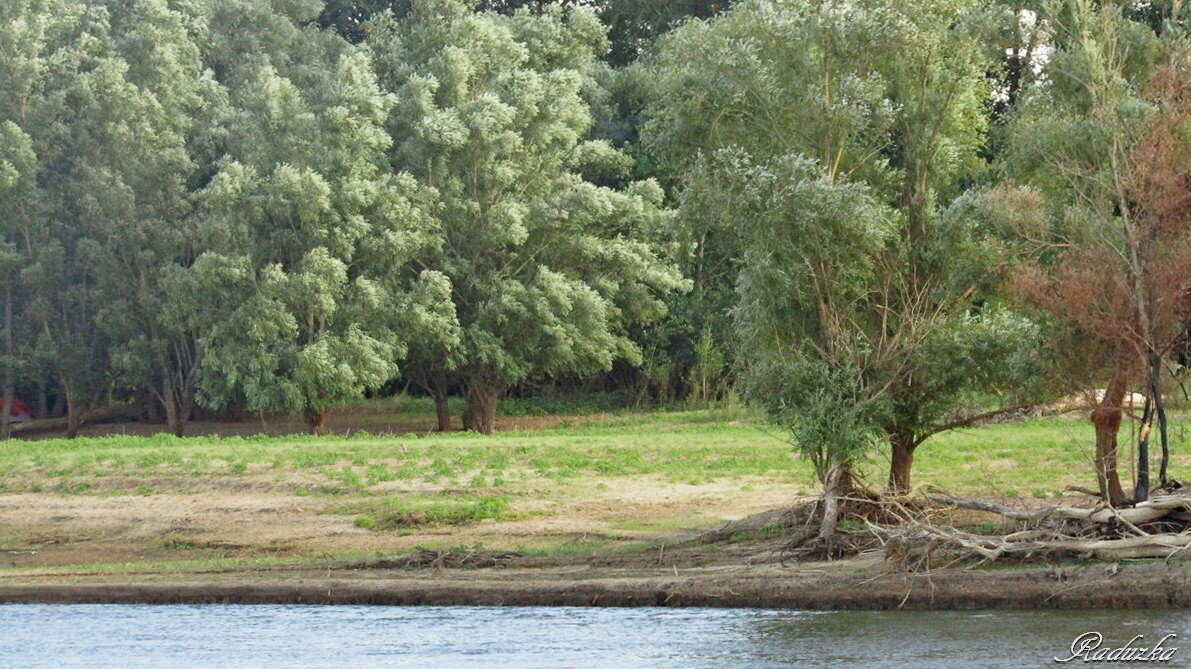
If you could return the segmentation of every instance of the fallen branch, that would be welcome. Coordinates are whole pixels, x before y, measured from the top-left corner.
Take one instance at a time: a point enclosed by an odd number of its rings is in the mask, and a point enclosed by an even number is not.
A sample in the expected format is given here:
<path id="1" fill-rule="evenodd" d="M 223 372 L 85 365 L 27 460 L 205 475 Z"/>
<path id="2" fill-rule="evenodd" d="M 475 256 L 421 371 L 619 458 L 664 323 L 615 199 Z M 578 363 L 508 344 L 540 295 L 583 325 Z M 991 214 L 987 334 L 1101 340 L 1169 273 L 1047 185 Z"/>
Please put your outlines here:
<path id="1" fill-rule="evenodd" d="M 887 561 L 897 563 L 904 568 L 916 561 L 977 559 L 981 562 L 990 562 L 1008 558 L 1024 559 L 1042 557 L 1093 558 L 1109 561 L 1125 559 L 1191 557 L 1191 531 L 1114 539 L 1080 539 L 1072 537 L 1049 539 L 1030 533 L 1022 533 L 1002 537 L 978 535 L 951 527 L 915 523 L 909 527 L 877 529 L 885 536 Z"/>
<path id="2" fill-rule="evenodd" d="M 137 410 L 134 404 L 114 404 L 82 412 L 79 426 L 121 418 L 134 418 Z M 26 434 L 65 429 L 68 424 L 68 417 L 60 417 L 36 420 L 11 424 L 11 434 Z"/>
<path id="3" fill-rule="evenodd" d="M 923 443 L 930 437 L 940 433 L 965 427 L 971 427 L 996 418 L 1029 410 L 1034 408 L 1035 404 L 1020 404 L 1014 406 L 1006 407 L 963 417 L 941 425 L 936 426 L 924 432 L 915 440 L 915 446 Z"/>
<path id="4" fill-rule="evenodd" d="M 1090 496 L 1098 499 L 1103 500 L 1104 496 L 1099 492 L 1085 487 L 1069 485 L 1065 487 L 1066 491 L 1076 492 Z"/>
<path id="5" fill-rule="evenodd" d="M 501 567 L 510 560 L 522 556 L 522 553 L 511 551 L 476 551 L 452 549 L 438 550 L 417 547 L 413 554 L 401 557 L 370 561 L 362 566 L 366 568 L 385 569 L 417 569 L 432 568 L 437 570 L 447 568 L 480 568 Z"/>
<path id="6" fill-rule="evenodd" d="M 1179 494 L 1159 496 L 1130 508 L 1116 509 L 1103 504 L 1088 508 L 1058 505 L 1035 509 L 1017 509 L 981 500 L 958 498 L 944 491 L 924 496 L 936 504 L 996 514 L 1023 523 L 1022 529 L 1002 536 L 977 534 L 954 527 L 930 522 L 929 513 L 898 505 L 897 509 L 898 525 L 884 526 L 869 523 L 869 531 L 877 537 L 884 548 L 888 565 L 903 570 L 929 570 L 935 562 L 949 564 L 974 560 L 981 563 L 1007 559 L 1024 560 L 1042 558 L 1092 558 L 1109 561 L 1145 558 L 1191 557 L 1191 496 Z"/>
<path id="7" fill-rule="evenodd" d="M 1063 506 L 1052 506 L 1027 510 L 1021 510 L 979 500 L 963 499 L 945 495 L 927 495 L 927 499 L 939 504 L 994 513 L 1011 519 L 1027 521 L 1041 521 L 1049 519 L 1080 521 L 1099 524 L 1119 522 L 1129 525 L 1140 525 L 1161 519 L 1176 511 L 1191 511 L 1191 495 L 1174 495 L 1159 497 L 1140 503 L 1131 508 L 1117 509 L 1102 505 L 1090 508 Z"/>

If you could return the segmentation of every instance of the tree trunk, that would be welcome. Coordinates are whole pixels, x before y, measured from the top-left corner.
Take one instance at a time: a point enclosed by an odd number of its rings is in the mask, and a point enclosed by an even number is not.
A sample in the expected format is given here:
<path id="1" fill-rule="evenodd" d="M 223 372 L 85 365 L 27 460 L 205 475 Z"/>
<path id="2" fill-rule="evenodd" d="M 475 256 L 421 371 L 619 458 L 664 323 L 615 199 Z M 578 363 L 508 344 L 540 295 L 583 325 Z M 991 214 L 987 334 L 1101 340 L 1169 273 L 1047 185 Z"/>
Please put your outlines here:
<path id="1" fill-rule="evenodd" d="M 1141 424 L 1138 437 L 1137 453 L 1138 461 L 1133 502 L 1136 503 L 1148 500 L 1149 486 L 1149 442 L 1154 414 L 1153 402 L 1151 397 L 1146 397 Z"/>
<path id="2" fill-rule="evenodd" d="M 304 412 L 304 417 L 312 435 L 320 436 L 326 434 L 326 426 L 329 416 L 329 411 L 319 411 L 308 407 Z"/>
<path id="3" fill-rule="evenodd" d="M 446 432 L 451 430 L 451 416 L 449 410 L 448 395 L 445 389 L 436 387 L 433 391 L 437 417 L 437 432 Z"/>
<path id="4" fill-rule="evenodd" d="M 1159 475 L 1160 484 L 1164 486 L 1168 483 L 1169 448 L 1168 441 L 1168 427 L 1161 381 L 1161 357 L 1156 351 L 1150 350 L 1150 394 L 1153 401 L 1154 415 L 1158 422 L 1161 453 L 1161 459 Z"/>
<path id="5" fill-rule="evenodd" d="M 1122 419 L 1122 404 L 1126 390 L 1124 367 L 1119 362 L 1099 404 L 1089 417 L 1095 428 L 1096 439 L 1095 448 L 1095 466 L 1099 488 L 1103 498 L 1116 508 L 1125 502 L 1125 495 L 1122 488 L 1117 469 L 1117 460 L 1118 434 Z"/>
<path id="6" fill-rule="evenodd" d="M 1161 455 L 1160 470 L 1159 476 L 1161 485 L 1166 486 L 1169 481 L 1169 474 L 1168 470 L 1169 466 L 1170 454 L 1168 440 L 1168 425 L 1164 405 L 1160 397 L 1156 405 L 1157 409 L 1157 418 L 1159 426 L 1160 436 Z"/>
<path id="7" fill-rule="evenodd" d="M 183 407 L 171 397 L 167 401 L 167 423 L 171 433 L 178 437 L 183 437 L 185 435 L 189 414 L 189 407 Z"/>
<path id="8" fill-rule="evenodd" d="M 77 399 L 69 386 L 64 386 L 64 393 L 66 397 L 66 413 L 67 417 L 66 432 L 66 438 L 73 439 L 77 437 L 80 428 L 82 424 L 82 408 L 78 406 Z"/>
<path id="9" fill-rule="evenodd" d="M 49 407 L 47 386 L 44 372 L 38 375 L 38 392 L 35 419 L 43 419 L 49 417 Z"/>
<path id="10" fill-rule="evenodd" d="M 888 484 L 888 492 L 894 496 L 906 495 L 910 489 L 911 472 L 917 443 L 913 435 L 895 428 L 887 429 L 891 450 L 891 463 Z"/>
<path id="11" fill-rule="evenodd" d="M 187 421 L 183 420 L 179 418 L 170 423 L 169 426 L 172 434 L 177 437 L 184 437 L 186 431 Z"/>
<path id="12" fill-rule="evenodd" d="M 180 437 L 184 436 L 193 406 L 193 391 L 185 387 L 181 387 L 173 380 L 172 371 L 163 358 L 159 362 L 161 378 L 161 399 L 166 415 L 166 422 L 171 432 L 176 436 Z"/>
<path id="13" fill-rule="evenodd" d="M 163 385 L 162 402 L 165 412 L 167 425 L 172 433 L 176 436 L 183 436 L 185 429 L 185 424 L 179 417 L 179 410 L 173 393 L 167 380 Z"/>
<path id="14" fill-rule="evenodd" d="M 824 490 L 823 499 L 823 514 L 818 534 L 818 539 L 829 553 L 839 523 L 841 508 L 841 499 L 849 496 L 853 490 L 853 477 L 850 463 L 843 463 L 830 467 L 823 477 Z"/>
<path id="15" fill-rule="evenodd" d="M 467 405 L 464 415 L 464 429 L 486 434 L 491 434 L 495 427 L 496 408 L 500 397 L 505 389 L 502 383 L 487 380 L 469 382 L 467 389 Z"/>
<path id="16" fill-rule="evenodd" d="M 12 414 L 12 406 L 15 396 L 13 367 L 15 356 L 13 333 L 12 285 L 10 281 L 5 288 L 4 329 L 4 347 L 5 357 L 3 381 L 3 408 L 0 412 L 0 438 L 7 439 L 11 438 Z"/>
<path id="17" fill-rule="evenodd" d="M 183 391 L 179 398 L 179 408 L 180 424 L 176 426 L 174 434 L 179 437 L 184 436 L 187 426 L 193 416 L 195 392 L 192 387 Z"/>
<path id="18" fill-rule="evenodd" d="M 4 405 L 0 413 L 0 439 L 9 439 L 12 435 L 12 412 L 11 410 L 15 394 L 11 374 L 6 365 L 3 384 L 3 401 Z"/>

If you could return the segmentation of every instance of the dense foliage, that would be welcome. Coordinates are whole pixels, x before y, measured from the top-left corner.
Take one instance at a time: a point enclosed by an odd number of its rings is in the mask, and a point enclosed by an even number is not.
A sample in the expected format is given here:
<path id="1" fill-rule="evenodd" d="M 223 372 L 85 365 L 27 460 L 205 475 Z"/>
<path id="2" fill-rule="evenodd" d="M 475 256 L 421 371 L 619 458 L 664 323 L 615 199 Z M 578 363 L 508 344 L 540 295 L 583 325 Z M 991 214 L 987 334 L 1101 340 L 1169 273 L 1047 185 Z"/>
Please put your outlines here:
<path id="1" fill-rule="evenodd" d="M 131 405 L 180 434 L 195 413 L 245 410 L 304 414 L 314 432 L 324 428 L 329 410 L 369 394 L 407 386 L 437 398 L 440 429 L 450 428 L 449 394 L 465 396 L 464 428 L 490 432 L 501 396 L 544 386 L 611 389 L 642 400 L 714 402 L 738 393 L 784 428 L 833 494 L 847 491 L 857 458 L 887 448 L 891 491 L 909 491 L 915 449 L 940 431 L 971 424 L 1072 389 L 1108 385 L 1097 411 L 1097 472 L 1106 498 L 1128 501 L 1114 469 L 1122 396 L 1132 386 L 1147 394 L 1143 431 L 1156 421 L 1167 456 L 1162 388 L 1186 331 L 1189 289 L 1188 10 L 1181 2 L 1062 0 L 648 0 L 327 0 L 10 0 L 0 5 L 0 255 L 2 430 L 7 435 L 14 398 L 30 398 L 38 417 L 64 415 L 70 434 L 100 405 Z"/>

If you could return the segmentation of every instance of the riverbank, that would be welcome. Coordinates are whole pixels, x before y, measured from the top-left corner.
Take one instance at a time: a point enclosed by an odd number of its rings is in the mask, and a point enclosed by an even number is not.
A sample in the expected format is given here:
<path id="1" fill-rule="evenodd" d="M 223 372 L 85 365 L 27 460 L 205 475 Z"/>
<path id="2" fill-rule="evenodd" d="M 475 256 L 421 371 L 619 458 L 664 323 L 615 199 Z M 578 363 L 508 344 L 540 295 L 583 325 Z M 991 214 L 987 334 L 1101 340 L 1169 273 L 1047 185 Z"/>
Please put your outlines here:
<path id="1" fill-rule="evenodd" d="M 360 422 L 351 433 L 320 438 L 298 435 L 222 436 L 112 435 L 70 440 L 0 442 L 0 601 L 522 604 L 736 606 L 820 608 L 1142 607 L 1187 605 L 1183 563 L 932 571 L 929 575 L 888 575 L 873 557 L 825 563 L 782 564 L 781 546 L 789 530 L 763 522 L 707 540 L 708 532 L 815 496 L 810 464 L 794 457 L 782 437 L 744 410 L 555 416 L 537 426 L 508 421 L 497 435 L 364 432 L 364 428 L 416 414 L 417 406 L 394 412 L 376 403 L 354 411 Z M 1083 485 L 1092 433 L 1085 420 L 1038 419 L 939 435 L 919 448 L 915 476 L 951 491 L 1014 506 L 1088 503 L 1087 498 L 1061 492 L 1065 485 Z M 951 510 L 944 522 L 986 535 L 1005 531 L 1003 517 Z M 879 481 L 887 464 L 874 457 L 860 472 L 870 481 Z M 1182 481 L 1191 455 L 1175 454 L 1171 474 Z"/>
<path id="2" fill-rule="evenodd" d="M 925 574 L 883 574 L 879 559 L 862 557 L 825 563 L 779 564 L 735 564 L 726 556 L 701 561 L 677 549 L 669 559 L 661 549 L 624 558 L 577 556 L 562 560 L 515 558 L 496 568 L 395 568 L 391 560 L 332 565 L 322 568 L 307 566 L 180 572 L 143 570 L 134 574 L 103 574 L 80 572 L 0 577 L 0 603 L 289 604 L 358 604 L 393 605 L 754 607 L 811 610 L 896 610 L 1191 608 L 1191 566 L 1186 562 L 1143 561 L 1124 564 L 1061 565 L 974 569 L 944 569 Z"/>

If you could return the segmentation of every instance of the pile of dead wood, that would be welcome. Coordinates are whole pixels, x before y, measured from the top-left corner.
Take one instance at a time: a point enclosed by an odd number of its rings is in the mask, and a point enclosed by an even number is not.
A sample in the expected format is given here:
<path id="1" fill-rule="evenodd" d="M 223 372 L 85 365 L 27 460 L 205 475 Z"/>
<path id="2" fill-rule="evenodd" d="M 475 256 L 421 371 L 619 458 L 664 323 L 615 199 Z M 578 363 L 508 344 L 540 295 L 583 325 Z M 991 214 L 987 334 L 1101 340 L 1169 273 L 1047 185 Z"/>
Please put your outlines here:
<path id="1" fill-rule="evenodd" d="M 984 501 L 960 498 L 941 492 L 924 495 L 930 506 L 890 502 L 887 512 L 898 518 L 896 523 L 867 523 L 868 531 L 877 539 L 891 568 L 902 570 L 916 570 L 965 562 L 976 563 L 1074 558 L 1089 558 L 1110 561 L 1145 558 L 1170 558 L 1191 556 L 1191 492 L 1180 490 L 1156 496 L 1129 508 L 1114 508 L 1101 504 L 1086 508 L 1060 505 L 1029 509 L 1017 509 Z M 1012 524 L 1011 531 L 995 534 L 978 533 L 937 521 L 939 505 L 985 512 L 999 516 Z"/>

